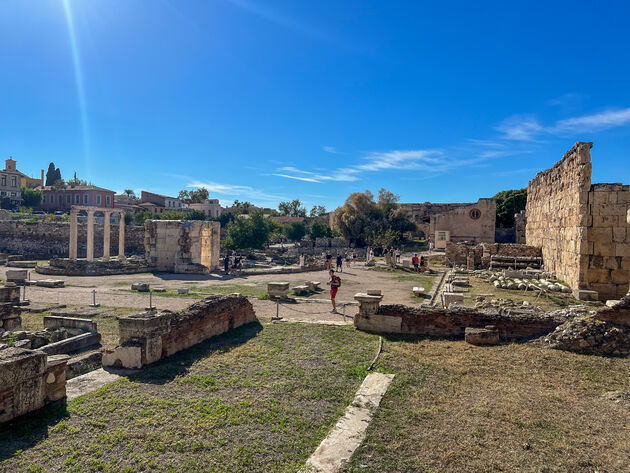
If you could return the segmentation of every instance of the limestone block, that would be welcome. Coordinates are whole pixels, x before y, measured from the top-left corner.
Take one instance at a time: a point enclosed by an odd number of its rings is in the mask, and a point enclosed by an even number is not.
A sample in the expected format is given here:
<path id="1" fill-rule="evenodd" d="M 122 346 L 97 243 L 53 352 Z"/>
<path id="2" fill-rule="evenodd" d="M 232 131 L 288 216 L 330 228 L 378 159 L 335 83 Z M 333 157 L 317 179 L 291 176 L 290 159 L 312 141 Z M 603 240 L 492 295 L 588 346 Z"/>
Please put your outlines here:
<path id="1" fill-rule="evenodd" d="M 423 295 L 425 292 L 425 288 L 423 287 L 413 287 L 412 292 L 415 294 L 413 295 L 419 296 Z"/>
<path id="2" fill-rule="evenodd" d="M 17 270 L 13 269 L 15 270 L 7 270 L 6 273 L 6 280 L 12 282 L 21 282 L 27 279 L 28 279 L 28 270 L 19 269 Z"/>
<path id="3" fill-rule="evenodd" d="M 598 295 L 597 291 L 584 289 L 574 289 L 573 291 L 573 295 L 576 299 L 580 300 L 591 301 L 597 301 L 598 299 Z"/>
<path id="4" fill-rule="evenodd" d="M 150 283 L 139 282 L 137 283 L 133 283 L 131 286 L 131 290 L 135 290 L 141 292 L 149 292 L 150 288 Z"/>
<path id="5" fill-rule="evenodd" d="M 35 285 L 41 287 L 53 288 L 57 288 L 64 287 L 64 283 L 65 284 L 63 280 L 51 279 L 46 279 L 42 280 L 35 281 Z"/>
<path id="6" fill-rule="evenodd" d="M 630 257 L 630 244 L 617 244 L 615 247 L 615 256 L 628 257 Z"/>
<path id="7" fill-rule="evenodd" d="M 496 327 L 492 326 L 488 326 L 485 328 L 477 328 L 467 327 L 465 330 L 465 341 L 470 344 L 477 345 L 496 345 L 500 343 L 499 331 Z"/>
<path id="8" fill-rule="evenodd" d="M 103 354 L 102 363 L 104 367 L 120 367 L 130 369 L 138 369 L 142 367 L 142 348 L 138 345 L 129 345 L 127 346 L 120 346 L 111 351 L 109 350 Z"/>
<path id="9" fill-rule="evenodd" d="M 276 297 L 285 298 L 288 296 L 290 288 L 289 282 L 269 282 L 267 285 L 267 292 L 270 297 Z"/>
<path id="10" fill-rule="evenodd" d="M 293 292 L 297 295 L 304 295 L 308 294 L 309 288 L 307 285 L 299 285 L 293 287 Z"/>
<path id="11" fill-rule="evenodd" d="M 463 303 L 464 299 L 464 295 L 461 293 L 445 292 L 441 295 L 443 296 L 443 301 L 444 305 L 447 309 L 451 304 L 456 303 L 460 304 Z"/>
<path id="12" fill-rule="evenodd" d="M 159 360 L 162 355 L 162 336 L 150 338 L 146 340 L 145 352 L 146 364 L 149 364 Z"/>

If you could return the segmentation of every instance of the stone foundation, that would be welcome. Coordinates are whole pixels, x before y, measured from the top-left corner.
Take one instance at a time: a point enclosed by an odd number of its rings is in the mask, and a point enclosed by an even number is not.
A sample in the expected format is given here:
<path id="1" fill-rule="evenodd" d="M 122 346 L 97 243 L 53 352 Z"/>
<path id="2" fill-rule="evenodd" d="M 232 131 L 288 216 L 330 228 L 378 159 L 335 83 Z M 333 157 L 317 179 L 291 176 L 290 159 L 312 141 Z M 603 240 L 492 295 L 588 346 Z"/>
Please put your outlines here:
<path id="1" fill-rule="evenodd" d="M 0 423 L 8 421 L 12 419 L 43 407 L 47 403 L 65 398 L 66 376 L 66 364 L 69 357 L 65 355 L 57 356 L 48 356 L 40 351 L 15 348 L 7 348 L 0 351 Z"/>
<path id="2" fill-rule="evenodd" d="M 148 312 L 118 318 L 120 331 L 120 344 L 115 350 L 106 352 L 103 356 L 103 366 L 110 366 L 136 369 L 183 350 L 210 338 L 240 326 L 257 320 L 251 304 L 244 296 L 236 294 L 211 296 L 190 306 L 186 309 L 177 313 L 166 311 L 160 313 Z"/>
<path id="3" fill-rule="evenodd" d="M 77 259 L 59 258 L 51 259 L 48 266 L 37 266 L 35 270 L 39 274 L 63 276 L 97 276 L 123 274 L 129 274 L 150 272 L 154 269 L 148 265 L 144 259 L 132 257 L 122 261 L 112 259 L 108 261 L 90 261 L 83 259 Z"/>

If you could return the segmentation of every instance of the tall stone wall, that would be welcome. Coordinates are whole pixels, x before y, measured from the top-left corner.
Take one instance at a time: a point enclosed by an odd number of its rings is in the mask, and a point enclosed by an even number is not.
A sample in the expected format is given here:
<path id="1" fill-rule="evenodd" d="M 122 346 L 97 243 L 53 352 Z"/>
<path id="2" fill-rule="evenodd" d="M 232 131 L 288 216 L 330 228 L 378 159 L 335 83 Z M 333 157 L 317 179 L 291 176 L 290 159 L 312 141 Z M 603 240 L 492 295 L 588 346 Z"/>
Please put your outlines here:
<path id="1" fill-rule="evenodd" d="M 70 232 L 70 223 L 54 223 L 50 222 L 30 223 L 22 221 L 0 221 L 0 252 L 15 254 L 21 254 L 30 259 L 46 259 L 62 257 L 68 257 Z M 125 243 L 127 255 L 144 255 L 144 227 L 125 226 Z M 95 258 L 103 255 L 103 225 L 94 224 L 94 238 Z M 86 258 L 87 224 L 78 224 L 78 231 L 79 240 L 78 247 L 78 257 Z M 118 225 L 111 225 L 111 254 L 117 254 L 118 248 Z"/>
<path id="2" fill-rule="evenodd" d="M 590 151 L 593 143 L 577 142 L 554 167 L 538 174 L 528 185 L 528 197 L 526 213 L 526 244 L 542 247 L 545 269 L 555 273 L 575 290 L 597 290 L 599 300 L 618 299 L 627 293 L 630 282 L 630 227 L 627 221 L 627 213 L 630 206 L 630 186 L 619 184 L 591 184 L 591 170 Z"/>
<path id="3" fill-rule="evenodd" d="M 630 228 L 625 217 L 630 206 L 630 186 L 618 184 L 593 184 L 589 193 L 590 216 L 588 220 L 586 250 L 587 257 L 586 286 L 598 292 L 600 299 L 619 299 L 627 293 L 630 282 Z"/>
<path id="4" fill-rule="evenodd" d="M 588 265 L 587 246 L 587 232 L 585 228 L 589 219 L 588 195 L 591 187 L 591 172 L 590 151 L 593 143 L 577 142 L 551 169 L 541 172 L 528 184 L 526 214 L 527 214 L 526 239 L 528 245 L 541 247 L 546 270 L 554 273 L 573 288 L 586 289 L 587 282 L 586 273 Z"/>
<path id="5" fill-rule="evenodd" d="M 220 226 L 219 222 L 199 221 L 157 220 L 146 220 L 145 225 L 145 254 L 148 264 L 158 270 L 179 273 L 206 273 L 219 267 L 220 241 Z"/>
<path id="6" fill-rule="evenodd" d="M 399 208 L 403 211 L 407 217 L 415 223 L 420 231 L 424 232 L 426 237 L 435 240 L 435 230 L 450 231 L 451 241 L 494 242 L 496 217 L 496 201 L 492 198 L 483 198 L 474 203 L 405 203 L 399 204 Z M 474 219 L 472 213 L 473 209 L 479 211 L 479 216 Z"/>
<path id="7" fill-rule="evenodd" d="M 526 244 L 526 214 L 525 210 L 521 210 L 519 213 L 515 214 L 514 237 L 514 243 L 521 244 Z"/>

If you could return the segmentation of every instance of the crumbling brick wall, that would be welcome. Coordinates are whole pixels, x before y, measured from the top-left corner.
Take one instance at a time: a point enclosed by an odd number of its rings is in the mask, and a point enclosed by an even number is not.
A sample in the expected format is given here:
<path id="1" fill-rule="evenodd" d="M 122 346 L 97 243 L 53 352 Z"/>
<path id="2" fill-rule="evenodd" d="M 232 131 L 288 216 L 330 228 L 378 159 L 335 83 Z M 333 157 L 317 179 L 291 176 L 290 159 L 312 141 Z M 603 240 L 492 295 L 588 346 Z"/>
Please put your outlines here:
<path id="1" fill-rule="evenodd" d="M 360 313 L 355 317 L 354 324 L 357 329 L 378 333 L 396 333 L 463 338 L 466 327 L 475 327 L 482 328 L 488 325 L 495 325 L 499 331 L 502 340 L 515 340 L 528 339 L 547 334 L 567 319 L 556 314 L 543 314 L 531 312 L 519 312 L 513 311 L 506 315 L 499 309 L 477 309 L 469 307 L 452 307 L 448 309 L 429 307 L 410 307 L 402 305 L 384 305 L 379 307 L 375 314 Z"/>
<path id="2" fill-rule="evenodd" d="M 457 243 L 447 242 L 445 253 L 446 263 L 449 264 L 466 265 L 469 257 L 474 258 L 474 263 L 476 267 L 486 268 L 490 267 L 491 257 L 495 255 L 500 256 L 529 257 L 541 257 L 541 248 L 527 245 L 508 243 L 482 243 L 477 245 L 473 245 L 464 243 Z"/>
<path id="3" fill-rule="evenodd" d="M 119 317 L 120 344 L 115 350 L 106 352 L 103 357 L 103 366 L 122 366 L 128 368 L 139 368 L 218 335 L 240 326 L 257 320 L 251 303 L 241 294 L 210 296 L 177 313 L 168 311 L 160 313 L 141 313 L 126 317 Z"/>
<path id="4" fill-rule="evenodd" d="M 591 289 L 597 291 L 600 300 L 618 299 L 627 292 L 630 279 L 630 237 L 626 215 L 630 202 L 630 186 L 618 184 L 591 184 L 591 162 L 590 151 L 593 143 L 577 142 L 554 167 L 540 173 L 528 184 L 526 239 L 528 244 L 542 247 L 545 269 L 554 273 L 574 289 Z"/>

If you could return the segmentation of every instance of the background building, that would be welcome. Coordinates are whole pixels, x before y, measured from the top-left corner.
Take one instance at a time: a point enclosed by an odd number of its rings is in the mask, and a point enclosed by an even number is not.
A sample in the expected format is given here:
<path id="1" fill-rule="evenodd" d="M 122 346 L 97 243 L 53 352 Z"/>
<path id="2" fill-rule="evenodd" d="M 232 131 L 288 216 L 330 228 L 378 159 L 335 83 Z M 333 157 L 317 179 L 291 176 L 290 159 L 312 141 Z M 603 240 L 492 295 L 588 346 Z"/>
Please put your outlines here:
<path id="1" fill-rule="evenodd" d="M 114 207 L 114 191 L 91 185 L 76 185 L 70 184 L 65 188 L 57 189 L 51 186 L 42 187 L 43 198 L 39 208 L 46 211 L 69 211 L 72 205 L 90 206 L 99 207 Z"/>

